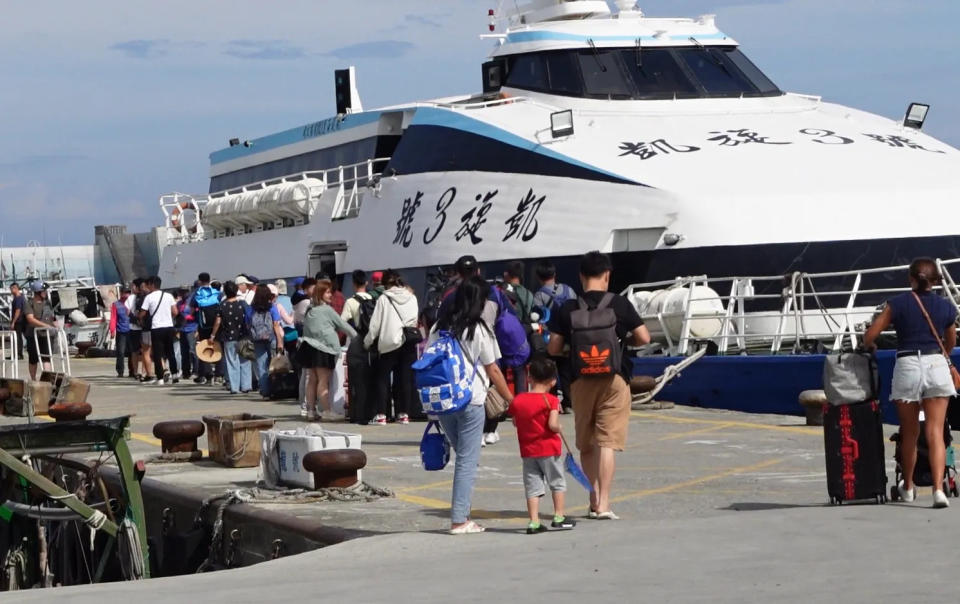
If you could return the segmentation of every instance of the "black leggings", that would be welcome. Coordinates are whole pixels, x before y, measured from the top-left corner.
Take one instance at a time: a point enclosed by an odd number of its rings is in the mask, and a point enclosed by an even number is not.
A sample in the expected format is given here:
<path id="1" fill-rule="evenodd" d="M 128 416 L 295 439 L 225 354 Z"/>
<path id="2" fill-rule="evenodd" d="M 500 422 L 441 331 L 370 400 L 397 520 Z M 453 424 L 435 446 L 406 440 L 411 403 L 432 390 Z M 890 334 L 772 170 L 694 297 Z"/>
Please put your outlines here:
<path id="1" fill-rule="evenodd" d="M 394 415 L 405 414 L 410 414 L 414 375 L 411 365 L 417 360 L 417 345 L 413 343 L 405 343 L 400 349 L 381 355 L 374 364 L 374 369 L 376 380 L 376 413 L 389 416 L 390 401 L 393 393 L 397 393 L 394 399 Z M 391 374 L 397 387 L 391 390 Z"/>
<path id="2" fill-rule="evenodd" d="M 176 328 L 170 327 L 168 328 L 159 328 L 151 330 L 152 354 L 156 377 L 159 379 L 164 376 L 163 364 L 162 362 L 165 357 L 168 361 L 170 374 L 178 374 L 178 367 L 174 350 L 174 343 L 176 332 Z"/>

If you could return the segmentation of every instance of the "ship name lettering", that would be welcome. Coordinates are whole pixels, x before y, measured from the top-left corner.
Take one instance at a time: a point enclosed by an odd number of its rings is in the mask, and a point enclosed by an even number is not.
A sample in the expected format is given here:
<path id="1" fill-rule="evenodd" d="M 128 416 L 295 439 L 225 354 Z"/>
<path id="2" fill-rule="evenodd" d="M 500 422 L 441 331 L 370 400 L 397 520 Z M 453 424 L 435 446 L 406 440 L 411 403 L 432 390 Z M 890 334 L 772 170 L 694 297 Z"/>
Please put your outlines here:
<path id="1" fill-rule="evenodd" d="M 620 144 L 619 149 L 623 151 L 620 155 L 621 157 L 629 155 L 636 156 L 643 160 L 649 159 L 661 154 L 666 155 L 673 153 L 689 153 L 699 151 L 700 147 L 685 145 L 674 145 L 662 138 L 648 142 L 634 142 L 625 141 Z"/>
<path id="2" fill-rule="evenodd" d="M 756 131 L 745 129 L 734 129 L 723 131 L 712 131 L 713 137 L 707 139 L 708 141 L 717 142 L 721 146 L 727 146 L 734 147 L 747 144 L 788 145 L 794 143 L 785 141 L 781 142 L 769 140 L 769 137 L 759 135 Z"/>
<path id="3" fill-rule="evenodd" d="M 456 241 L 460 241 L 465 237 L 469 236 L 470 242 L 474 245 L 480 244 L 483 240 L 478 234 L 479 229 L 488 221 L 486 217 L 493 205 L 493 199 L 499 192 L 499 190 L 494 190 L 483 195 L 477 194 L 476 199 L 477 205 L 472 208 L 461 216 L 461 226 L 455 236 Z"/>
<path id="4" fill-rule="evenodd" d="M 532 187 L 518 204 L 516 213 L 503 223 L 508 227 L 507 232 L 502 241 L 506 241 L 512 237 L 516 237 L 524 242 L 529 242 L 537 235 L 539 227 L 537 215 L 547 196 L 536 197 Z"/>
<path id="5" fill-rule="evenodd" d="M 454 201 L 457 195 L 457 191 L 456 187 L 449 187 L 441 196 L 436 205 L 436 223 L 435 228 L 432 233 L 429 227 L 424 231 L 423 242 L 426 245 L 430 245 L 436 238 L 444 228 L 447 216 L 447 211 Z M 417 195 L 423 195 L 419 191 Z"/>

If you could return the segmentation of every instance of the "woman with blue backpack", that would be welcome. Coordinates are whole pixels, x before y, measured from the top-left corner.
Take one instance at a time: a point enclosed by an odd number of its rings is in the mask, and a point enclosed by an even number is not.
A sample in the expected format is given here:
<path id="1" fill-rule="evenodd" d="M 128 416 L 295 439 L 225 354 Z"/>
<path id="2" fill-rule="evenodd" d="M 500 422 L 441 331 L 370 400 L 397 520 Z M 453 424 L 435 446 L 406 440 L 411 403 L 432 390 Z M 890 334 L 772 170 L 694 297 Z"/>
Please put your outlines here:
<path id="1" fill-rule="evenodd" d="M 455 410 L 437 416 L 456 457 L 451 506 L 451 535 L 482 533 L 485 529 L 470 519 L 471 502 L 483 437 L 483 429 L 486 416 L 484 404 L 488 390 L 492 386 L 508 401 L 512 401 L 513 396 L 497 363 L 500 353 L 495 336 L 483 320 L 483 312 L 490 293 L 490 285 L 479 276 L 473 276 L 464 280 L 451 296 L 451 301 L 443 306 L 428 340 L 428 346 L 445 337 L 451 337 L 457 342 L 464 358 L 466 375 L 472 375 L 471 394 L 469 402 Z"/>

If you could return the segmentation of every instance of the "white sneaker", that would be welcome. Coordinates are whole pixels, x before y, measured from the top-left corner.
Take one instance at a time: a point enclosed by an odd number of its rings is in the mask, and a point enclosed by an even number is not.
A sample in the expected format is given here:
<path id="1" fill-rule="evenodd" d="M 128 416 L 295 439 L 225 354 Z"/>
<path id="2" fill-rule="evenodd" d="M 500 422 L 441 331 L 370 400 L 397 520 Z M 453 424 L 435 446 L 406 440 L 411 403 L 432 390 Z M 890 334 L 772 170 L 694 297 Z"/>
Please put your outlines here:
<path id="1" fill-rule="evenodd" d="M 321 421 L 326 422 L 342 422 L 346 420 L 345 415 L 336 413 L 332 411 L 325 411 L 320 414 Z"/>
<path id="2" fill-rule="evenodd" d="M 163 386 L 165 382 L 164 381 L 163 379 L 157 379 L 154 383 L 159 386 Z"/>
<path id="3" fill-rule="evenodd" d="M 499 439 L 498 438 L 497 433 L 494 432 L 490 433 L 486 433 L 484 436 L 484 444 L 488 445 L 492 445 L 496 443 Z"/>
<path id="4" fill-rule="evenodd" d="M 308 413 L 307 407 L 305 402 L 301 402 L 300 405 L 300 413 L 301 417 L 307 417 Z"/>
<path id="5" fill-rule="evenodd" d="M 368 422 L 368 425 L 387 426 L 387 419 L 385 415 L 381 414 L 377 414 L 373 419 Z"/>
<path id="6" fill-rule="evenodd" d="M 937 509 L 949 507 L 949 500 L 945 494 L 942 490 L 935 490 L 933 496 L 933 508 L 937 508 Z"/>
<path id="7" fill-rule="evenodd" d="M 908 503 L 914 501 L 916 496 L 916 489 L 915 487 L 908 490 L 904 488 L 904 481 L 900 481 L 897 487 L 899 495 L 901 500 Z"/>

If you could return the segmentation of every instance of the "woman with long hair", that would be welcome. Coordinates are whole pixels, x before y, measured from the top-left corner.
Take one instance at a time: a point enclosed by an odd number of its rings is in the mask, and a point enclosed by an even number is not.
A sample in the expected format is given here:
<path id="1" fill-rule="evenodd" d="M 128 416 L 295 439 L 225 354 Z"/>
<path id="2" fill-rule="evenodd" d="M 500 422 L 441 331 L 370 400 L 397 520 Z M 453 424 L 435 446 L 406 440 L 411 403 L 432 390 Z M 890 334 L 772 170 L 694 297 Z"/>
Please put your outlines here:
<path id="1" fill-rule="evenodd" d="M 942 489 L 945 467 L 944 425 L 949 398 L 956 393 L 947 359 L 942 352 L 950 353 L 956 344 L 956 307 L 946 299 L 933 293 L 932 287 L 941 284 L 941 275 L 936 263 L 928 258 L 918 258 L 911 263 L 909 271 L 910 292 L 891 298 L 882 312 L 873 322 L 864 337 L 864 346 L 874 350 L 877 337 L 892 324 L 897 334 L 897 352 L 892 384 L 891 398 L 896 404 L 900 425 L 901 461 L 904 479 L 897 487 L 904 502 L 913 502 L 916 496 L 913 477 L 917 459 L 917 446 L 920 429 L 919 413 L 922 406 L 925 418 L 924 426 L 932 478 L 933 508 L 949 507 L 949 501 Z"/>
<path id="2" fill-rule="evenodd" d="M 491 287 L 480 276 L 472 276 L 463 281 L 452 296 L 452 302 L 444 305 L 430 336 L 431 344 L 439 331 L 446 331 L 458 338 L 468 366 L 475 369 L 470 403 L 457 412 L 438 416 L 443 430 L 456 455 L 451 508 L 451 534 L 470 534 L 484 532 L 484 528 L 470 519 L 471 501 L 483 436 L 483 428 L 486 417 L 484 404 L 489 387 L 494 387 L 509 402 L 513 397 L 497 364 L 500 355 L 495 336 L 486 325 L 482 316 Z"/>
<path id="3" fill-rule="evenodd" d="M 253 299 L 251 305 L 247 308 L 246 317 L 250 334 L 254 344 L 255 356 L 255 365 L 259 391 L 263 399 L 270 399 L 269 365 L 272 353 L 283 354 L 283 331 L 281 325 L 281 316 L 274 302 L 274 295 L 266 284 L 261 283 L 256 286 Z"/>
<path id="4" fill-rule="evenodd" d="M 223 342 L 223 353 L 231 395 L 240 392 L 245 393 L 252 390 L 251 364 L 249 360 L 241 358 L 238 351 L 238 343 L 248 332 L 244 306 L 238 296 L 238 285 L 232 281 L 227 281 L 223 286 L 224 299 L 221 303 L 209 340 L 211 344 L 218 338 Z"/>
<path id="5" fill-rule="evenodd" d="M 417 346 L 422 340 L 418 325 L 419 308 L 416 296 L 408 289 L 397 271 L 390 269 L 384 271 L 382 281 L 385 291 L 377 300 L 364 341 L 365 348 L 369 350 L 375 347 L 378 355 L 373 365 L 376 413 L 370 425 L 386 425 L 392 398 L 397 423 L 408 424 L 413 402 L 414 380 L 412 365 L 417 359 Z"/>
<path id="6" fill-rule="evenodd" d="M 330 381 L 341 351 L 341 347 L 338 332 L 354 338 L 358 334 L 349 324 L 342 320 L 330 304 L 333 294 L 331 281 L 322 280 L 317 283 L 312 295 L 312 305 L 305 315 L 303 321 L 303 332 L 297 354 L 298 360 L 306 376 L 306 401 L 308 421 L 342 421 L 344 416 L 333 412 L 330 399 Z M 318 402 L 323 412 L 318 416 L 316 407 Z"/>

